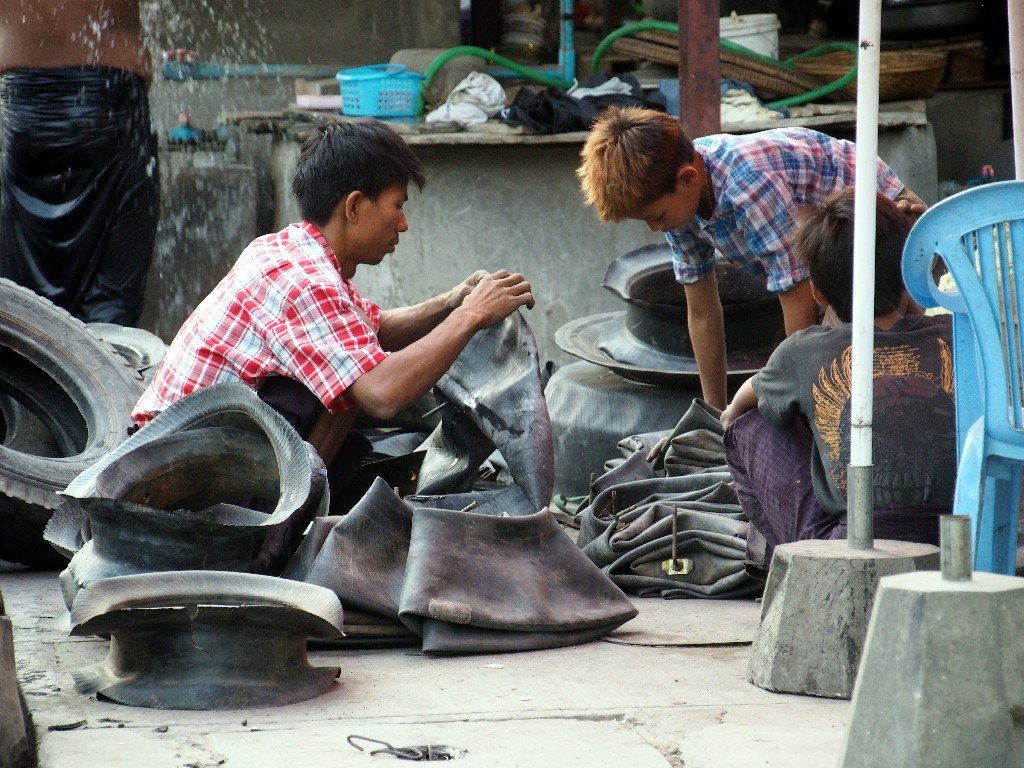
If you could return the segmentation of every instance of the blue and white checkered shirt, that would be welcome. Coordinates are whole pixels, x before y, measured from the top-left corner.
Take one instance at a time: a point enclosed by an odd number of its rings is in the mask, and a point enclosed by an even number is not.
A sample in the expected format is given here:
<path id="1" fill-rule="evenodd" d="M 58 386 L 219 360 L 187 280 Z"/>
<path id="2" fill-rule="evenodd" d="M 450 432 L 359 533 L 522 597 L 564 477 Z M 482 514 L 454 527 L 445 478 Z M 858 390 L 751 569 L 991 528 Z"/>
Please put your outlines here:
<path id="1" fill-rule="evenodd" d="M 779 293 L 808 278 L 807 268 L 798 262 L 791 241 L 794 208 L 806 203 L 819 204 L 833 192 L 854 184 L 856 151 L 854 143 L 805 128 L 783 128 L 742 135 L 719 134 L 693 140 L 695 148 L 709 170 L 716 206 L 710 220 L 696 215 L 692 229 L 682 228 L 665 233 L 672 250 L 676 279 L 683 284 L 698 282 L 713 270 L 716 250 L 728 261 L 755 276 L 767 276 L 767 290 Z M 877 166 L 877 189 L 892 200 L 905 188 L 892 169 L 879 158 Z"/>

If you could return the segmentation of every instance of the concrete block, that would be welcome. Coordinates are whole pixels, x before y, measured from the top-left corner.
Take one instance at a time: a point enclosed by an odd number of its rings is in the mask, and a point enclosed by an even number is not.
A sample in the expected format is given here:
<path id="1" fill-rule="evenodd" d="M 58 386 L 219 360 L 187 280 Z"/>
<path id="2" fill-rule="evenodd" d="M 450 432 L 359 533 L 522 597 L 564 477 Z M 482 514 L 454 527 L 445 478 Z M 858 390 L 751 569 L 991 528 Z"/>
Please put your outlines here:
<path id="1" fill-rule="evenodd" d="M 968 581 L 947 581 L 934 571 L 889 576 L 881 580 L 852 703 L 853 708 L 840 761 L 841 768 L 925 768 L 949 768 L 965 766 L 1024 766 L 1024 742 L 1021 738 L 1021 722 L 1024 705 L 1024 579 L 978 572 Z"/>
<path id="2" fill-rule="evenodd" d="M 939 549 L 931 545 L 898 541 L 876 540 L 872 550 L 851 549 L 846 540 L 826 541 L 813 540 L 790 543 L 776 548 L 764 594 L 760 626 L 752 646 L 748 672 L 750 682 L 767 690 L 836 698 L 851 698 L 879 580 L 885 576 L 921 570 L 938 570 L 940 566 Z"/>
<path id="3" fill-rule="evenodd" d="M 11 620 L 5 616 L 0 616 L 0 766 L 7 768 L 30 768 L 36 765 L 34 740 L 28 716 L 22 702 L 16 673 L 12 626 Z"/>

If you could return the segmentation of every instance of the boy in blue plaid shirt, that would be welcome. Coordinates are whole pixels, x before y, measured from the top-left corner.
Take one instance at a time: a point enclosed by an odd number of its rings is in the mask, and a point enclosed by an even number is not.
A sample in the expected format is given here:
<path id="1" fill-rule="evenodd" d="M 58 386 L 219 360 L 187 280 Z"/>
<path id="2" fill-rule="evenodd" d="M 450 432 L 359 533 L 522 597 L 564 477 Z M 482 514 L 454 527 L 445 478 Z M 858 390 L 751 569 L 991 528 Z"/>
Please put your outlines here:
<path id="1" fill-rule="evenodd" d="M 714 271 L 716 258 L 723 258 L 748 272 L 766 279 L 767 288 L 780 298 L 787 335 L 818 323 L 819 311 L 811 295 L 806 267 L 796 258 L 792 243 L 793 211 L 801 205 L 822 203 L 833 192 L 854 185 L 856 145 L 806 128 L 775 129 L 744 135 L 716 134 L 691 141 L 674 117 L 654 110 L 634 108 L 608 108 L 594 124 L 582 152 L 583 161 L 577 173 L 588 204 L 594 205 L 601 221 L 643 220 L 652 231 L 663 231 L 673 251 L 676 279 L 684 285 L 688 317 L 687 326 L 694 349 L 704 401 L 721 409 L 727 405 L 726 358 L 723 312 Z M 926 205 L 899 180 L 888 164 L 877 160 L 877 190 L 913 217 L 922 213 Z"/>

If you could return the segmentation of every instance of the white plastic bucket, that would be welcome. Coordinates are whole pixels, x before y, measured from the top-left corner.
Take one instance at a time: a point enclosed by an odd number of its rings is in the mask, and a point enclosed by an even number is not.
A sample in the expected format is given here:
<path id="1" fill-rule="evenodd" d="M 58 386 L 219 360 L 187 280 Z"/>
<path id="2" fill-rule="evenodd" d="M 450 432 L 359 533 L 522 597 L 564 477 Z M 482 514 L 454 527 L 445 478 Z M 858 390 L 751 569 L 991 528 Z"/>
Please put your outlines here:
<path id="1" fill-rule="evenodd" d="M 729 17 L 720 17 L 720 38 L 736 43 L 762 55 L 778 59 L 779 50 L 778 35 L 781 25 L 776 14 L 755 14 L 739 15 L 734 13 Z"/>

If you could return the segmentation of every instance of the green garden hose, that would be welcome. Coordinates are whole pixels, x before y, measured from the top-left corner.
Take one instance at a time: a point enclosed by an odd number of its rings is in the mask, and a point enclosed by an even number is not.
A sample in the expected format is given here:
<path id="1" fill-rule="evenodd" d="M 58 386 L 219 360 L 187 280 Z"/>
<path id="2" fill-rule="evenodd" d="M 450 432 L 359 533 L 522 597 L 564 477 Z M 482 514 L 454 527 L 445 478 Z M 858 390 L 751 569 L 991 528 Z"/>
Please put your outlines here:
<path id="1" fill-rule="evenodd" d="M 542 84 L 567 90 L 573 86 L 574 82 L 546 75 L 527 65 L 521 64 L 487 49 L 474 46 L 456 46 L 445 51 L 432 60 L 424 72 L 424 79 L 421 89 L 421 97 L 431 83 L 434 77 L 444 64 L 455 58 L 463 56 L 473 56 L 482 58 L 493 64 L 497 64 L 520 74 L 525 78 L 533 80 Z"/>
<path id="2" fill-rule="evenodd" d="M 766 104 L 769 108 L 780 109 L 807 103 L 840 90 L 855 79 L 857 74 L 857 48 L 855 44 L 846 42 L 837 42 L 827 43 L 783 61 L 768 57 L 728 40 L 720 39 L 720 46 L 725 49 L 772 65 L 795 69 L 793 62 L 799 59 L 839 51 L 854 53 L 854 63 L 850 71 L 834 81 L 821 87 L 796 96 L 789 97 Z M 672 33 L 678 35 L 679 28 L 677 24 L 669 22 L 650 20 L 625 25 L 605 37 L 598 45 L 594 52 L 591 64 L 591 72 L 597 72 L 602 57 L 616 40 L 640 31 L 653 30 Z"/>
<path id="3" fill-rule="evenodd" d="M 721 48 L 773 65 L 795 69 L 793 62 L 799 59 L 839 51 L 846 51 L 854 54 L 854 63 L 850 71 L 831 83 L 803 94 L 782 99 L 766 104 L 769 108 L 780 109 L 810 102 L 839 90 L 854 80 L 857 74 L 857 47 L 854 43 L 840 42 L 827 43 L 783 61 L 768 57 L 728 40 L 720 39 Z M 474 56 L 504 67 L 540 84 L 568 90 L 576 83 L 547 75 L 527 65 L 521 64 L 487 49 L 475 46 L 457 46 L 440 53 L 426 68 L 420 94 L 420 108 L 418 112 L 422 111 L 422 96 L 439 70 L 450 60 L 464 56 Z M 591 71 L 597 73 L 601 59 L 613 43 L 620 38 L 632 35 L 639 31 L 652 30 L 667 32 L 678 35 L 678 25 L 670 22 L 650 20 L 625 25 L 605 37 L 596 47 L 591 64 Z"/>

